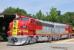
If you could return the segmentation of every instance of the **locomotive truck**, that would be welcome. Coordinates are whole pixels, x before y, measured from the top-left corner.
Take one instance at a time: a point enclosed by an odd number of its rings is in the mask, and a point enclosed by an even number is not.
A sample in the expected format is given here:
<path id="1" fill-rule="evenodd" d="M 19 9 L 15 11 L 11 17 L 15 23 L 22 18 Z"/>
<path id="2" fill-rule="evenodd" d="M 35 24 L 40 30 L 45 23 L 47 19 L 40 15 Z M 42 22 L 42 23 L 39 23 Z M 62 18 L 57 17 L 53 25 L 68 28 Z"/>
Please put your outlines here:
<path id="1" fill-rule="evenodd" d="M 57 23 L 45 21 L 40 20 L 32 18 L 33 17 L 20 16 L 19 18 L 15 18 L 12 22 L 11 21 L 9 25 L 8 38 L 8 44 L 11 45 L 20 45 L 34 43 L 38 42 L 47 41 L 58 40 L 64 38 L 70 38 L 71 33 L 72 31 L 72 27 L 70 25 L 66 24 Z"/>

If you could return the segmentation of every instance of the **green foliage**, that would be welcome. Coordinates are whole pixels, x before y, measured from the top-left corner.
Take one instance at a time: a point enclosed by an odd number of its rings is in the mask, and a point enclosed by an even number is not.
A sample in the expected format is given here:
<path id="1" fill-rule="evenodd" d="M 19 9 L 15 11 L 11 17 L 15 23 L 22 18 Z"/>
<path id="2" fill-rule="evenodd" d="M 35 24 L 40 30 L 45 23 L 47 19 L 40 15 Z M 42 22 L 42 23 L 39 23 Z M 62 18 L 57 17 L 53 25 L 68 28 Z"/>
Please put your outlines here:
<path id="1" fill-rule="evenodd" d="M 59 20 L 60 18 L 62 18 L 62 17 L 60 17 L 60 11 L 58 11 L 56 8 L 51 8 L 50 12 L 47 14 L 46 18 L 48 21 L 52 21 L 52 22 L 60 22 L 60 20 Z M 58 18 L 59 18 L 59 19 Z"/>
<path id="2" fill-rule="evenodd" d="M 44 20 L 45 16 L 40 9 L 39 12 L 38 12 L 34 15 L 32 16 L 35 18 L 39 19 Z"/>
<path id="3" fill-rule="evenodd" d="M 20 15 L 28 15 L 26 11 L 22 9 L 9 7 L 3 11 L 2 14 L 8 14 L 8 15 L 12 14 L 16 14 L 16 13 Z"/>
<path id="4" fill-rule="evenodd" d="M 74 26 L 74 12 L 67 12 L 62 16 L 64 16 L 64 20 L 66 24 L 67 23 L 70 24 Z"/>
<path id="5" fill-rule="evenodd" d="M 58 16 L 57 9 L 56 8 L 52 8 L 50 12 L 50 17 L 51 21 L 56 22 Z"/>

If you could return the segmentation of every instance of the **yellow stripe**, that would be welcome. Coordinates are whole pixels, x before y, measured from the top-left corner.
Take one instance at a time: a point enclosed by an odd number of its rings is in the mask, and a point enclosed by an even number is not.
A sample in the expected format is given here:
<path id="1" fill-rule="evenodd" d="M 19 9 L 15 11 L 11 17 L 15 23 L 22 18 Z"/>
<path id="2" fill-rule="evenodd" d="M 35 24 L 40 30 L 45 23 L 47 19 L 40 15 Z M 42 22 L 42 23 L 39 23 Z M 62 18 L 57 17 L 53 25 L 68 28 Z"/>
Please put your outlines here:
<path id="1" fill-rule="evenodd" d="M 18 20 L 15 20 L 13 23 L 12 35 L 13 36 L 17 36 L 18 24 Z"/>

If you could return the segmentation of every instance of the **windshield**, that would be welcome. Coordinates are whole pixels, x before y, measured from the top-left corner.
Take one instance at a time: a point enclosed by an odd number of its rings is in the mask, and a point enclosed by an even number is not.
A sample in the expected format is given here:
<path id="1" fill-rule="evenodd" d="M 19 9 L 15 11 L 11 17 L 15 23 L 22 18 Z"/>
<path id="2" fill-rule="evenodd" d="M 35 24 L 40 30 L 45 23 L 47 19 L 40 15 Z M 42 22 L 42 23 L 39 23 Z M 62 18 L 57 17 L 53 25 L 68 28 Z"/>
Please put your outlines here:
<path id="1" fill-rule="evenodd" d="M 19 20 L 19 18 L 15 18 L 14 20 Z"/>
<path id="2" fill-rule="evenodd" d="M 23 21 L 29 20 L 29 18 L 21 18 L 21 20 L 25 20 Z"/>

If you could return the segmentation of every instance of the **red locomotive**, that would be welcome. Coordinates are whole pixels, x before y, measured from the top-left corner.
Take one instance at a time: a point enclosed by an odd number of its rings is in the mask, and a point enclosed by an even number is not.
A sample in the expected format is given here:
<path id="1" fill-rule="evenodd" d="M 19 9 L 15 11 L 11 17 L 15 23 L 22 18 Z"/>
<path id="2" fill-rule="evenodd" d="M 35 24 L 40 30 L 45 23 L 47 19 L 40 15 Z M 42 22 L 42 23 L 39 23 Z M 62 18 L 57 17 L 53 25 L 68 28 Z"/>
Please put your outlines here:
<path id="1" fill-rule="evenodd" d="M 58 40 L 62 38 L 70 38 L 70 37 L 72 30 L 71 26 L 70 25 L 57 23 L 44 21 L 36 19 L 30 17 L 20 16 L 21 17 L 14 19 L 11 23 L 10 21 L 8 34 L 9 36 L 8 37 L 8 41 L 10 45 L 21 45 L 26 44 L 33 43 L 41 41 L 47 41 Z"/>

